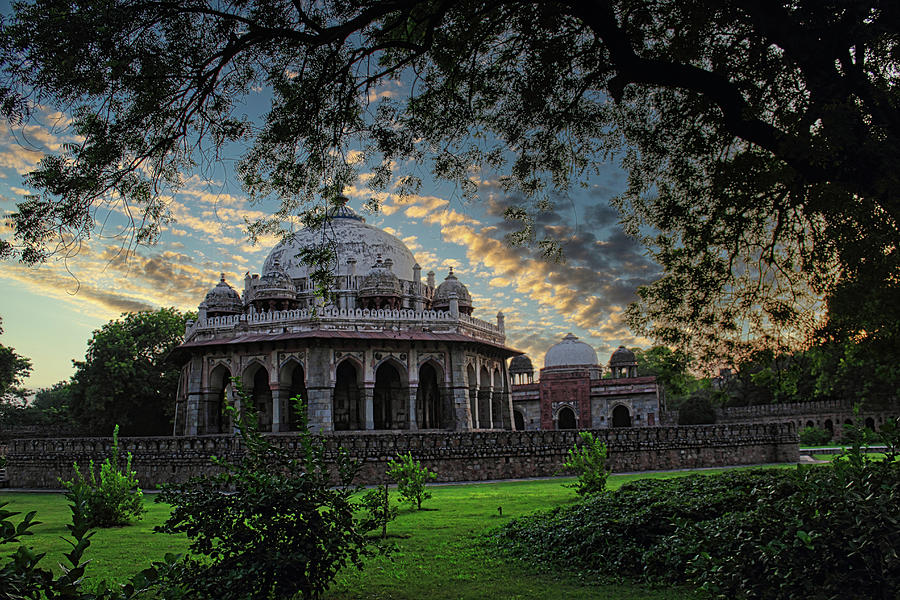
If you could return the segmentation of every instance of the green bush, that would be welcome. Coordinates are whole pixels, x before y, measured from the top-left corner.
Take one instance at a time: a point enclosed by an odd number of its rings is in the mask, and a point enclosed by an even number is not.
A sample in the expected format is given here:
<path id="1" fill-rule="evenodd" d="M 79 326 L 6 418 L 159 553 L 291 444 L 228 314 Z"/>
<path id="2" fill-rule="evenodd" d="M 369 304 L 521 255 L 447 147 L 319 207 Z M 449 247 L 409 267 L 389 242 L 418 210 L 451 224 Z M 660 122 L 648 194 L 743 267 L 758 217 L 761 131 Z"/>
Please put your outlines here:
<path id="1" fill-rule="evenodd" d="M 145 511 L 142 492 L 135 471 L 131 469 L 132 457 L 131 453 L 127 453 L 124 467 L 119 468 L 118 425 L 114 429 L 111 456 L 106 458 L 100 468 L 99 474 L 96 475 L 94 461 L 90 461 L 87 471 L 87 476 L 83 475 L 77 463 L 72 464 L 76 475 L 73 480 L 60 482 L 69 492 L 84 496 L 87 500 L 87 516 L 93 526 L 104 528 L 125 525 L 133 519 L 140 519 Z"/>
<path id="2" fill-rule="evenodd" d="M 419 461 L 413 459 L 411 453 L 398 455 L 395 459 L 389 460 L 387 473 L 397 484 L 400 495 L 403 500 L 415 505 L 419 511 L 423 501 L 432 496 L 426 489 L 426 484 L 431 479 L 435 479 L 436 475 L 421 465 Z"/>
<path id="3" fill-rule="evenodd" d="M 331 471 L 325 457 L 325 447 L 314 440 L 308 429 L 306 408 L 297 397 L 294 401 L 299 425 L 297 459 L 272 444 L 259 433 L 253 403 L 244 397 L 241 414 L 231 407 L 227 409 L 237 426 L 244 452 L 236 462 L 214 459 L 223 472 L 207 478 L 196 478 L 181 486 L 166 486 L 156 501 L 172 504 L 172 515 L 157 531 L 187 535 L 194 556 L 185 560 L 185 575 L 173 583 L 185 597 L 197 600 L 268 600 L 272 598 L 318 598 L 328 587 L 339 569 L 349 564 L 360 566 L 368 553 L 365 527 L 354 518 L 355 506 L 350 497 L 360 489 L 352 484 L 359 467 L 342 448 L 334 459 L 336 472 Z M 234 388 L 243 396 L 238 379 Z"/>
<path id="4" fill-rule="evenodd" d="M 799 431 L 799 440 L 801 444 L 808 445 L 822 445 L 828 443 L 831 439 L 832 435 L 828 430 L 812 426 L 807 426 Z"/>
<path id="5" fill-rule="evenodd" d="M 669 480 L 646 480 L 627 484 L 615 492 L 593 496 L 573 506 L 515 520 L 495 534 L 495 541 L 507 552 L 532 563 L 571 571 L 602 580 L 618 576 L 654 582 L 696 585 L 722 597 L 781 599 L 798 598 L 895 599 L 900 593 L 900 543 L 896 507 L 900 505 L 900 464 L 865 462 L 861 464 L 847 461 L 837 469 L 826 467 L 731 472 L 715 476 L 693 476 Z"/>
<path id="6" fill-rule="evenodd" d="M 363 520 L 363 526 L 366 530 L 371 529 L 381 528 L 381 535 L 382 539 L 387 538 L 387 524 L 398 516 L 399 508 L 391 506 L 389 501 L 388 486 L 385 484 L 367 491 L 361 500 L 360 505 L 367 513 Z"/>
<path id="7" fill-rule="evenodd" d="M 606 489 L 606 484 L 610 469 L 607 465 L 607 447 L 589 431 L 579 432 L 580 443 L 576 443 L 568 452 L 568 457 L 562 466 L 568 471 L 577 476 L 577 481 L 571 485 L 579 495 L 588 496 L 603 493 Z"/>

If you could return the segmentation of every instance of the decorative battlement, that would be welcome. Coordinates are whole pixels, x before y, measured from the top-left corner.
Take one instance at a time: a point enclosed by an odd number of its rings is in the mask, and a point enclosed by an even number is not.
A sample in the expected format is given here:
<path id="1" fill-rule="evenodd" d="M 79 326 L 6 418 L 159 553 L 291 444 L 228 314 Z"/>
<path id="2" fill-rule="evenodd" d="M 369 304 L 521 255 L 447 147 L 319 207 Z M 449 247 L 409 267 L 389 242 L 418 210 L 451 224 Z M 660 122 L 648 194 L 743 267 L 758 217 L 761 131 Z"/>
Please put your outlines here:
<path id="1" fill-rule="evenodd" d="M 460 313 L 457 317 L 448 312 L 431 310 L 419 311 L 408 309 L 353 309 L 325 307 L 314 309 L 309 308 L 212 317 L 195 322 L 186 333 L 185 342 L 203 339 L 210 335 L 221 336 L 230 330 L 253 333 L 290 331 L 306 331 L 318 329 L 351 329 L 362 326 L 369 332 L 374 328 L 398 330 L 411 329 L 431 329 L 436 327 L 442 330 L 451 331 L 496 344 L 504 344 L 505 334 L 499 323 L 495 324 Z"/>

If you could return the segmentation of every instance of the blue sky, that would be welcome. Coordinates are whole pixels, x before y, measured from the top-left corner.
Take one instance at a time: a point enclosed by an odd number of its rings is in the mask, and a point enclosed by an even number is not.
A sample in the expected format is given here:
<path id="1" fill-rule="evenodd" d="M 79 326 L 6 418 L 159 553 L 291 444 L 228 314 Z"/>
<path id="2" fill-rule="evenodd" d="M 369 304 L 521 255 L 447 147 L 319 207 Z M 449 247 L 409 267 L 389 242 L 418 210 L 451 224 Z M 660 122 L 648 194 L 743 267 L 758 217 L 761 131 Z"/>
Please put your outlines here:
<path id="1" fill-rule="evenodd" d="M 424 167 L 408 167 L 425 180 L 419 195 L 403 200 L 389 191 L 379 195 L 382 211 L 369 215 L 360 209 L 372 194 L 362 183 L 345 191 L 353 208 L 363 213 L 369 223 L 380 226 L 404 240 L 426 273 L 433 269 L 440 283 L 451 266 L 474 295 L 475 316 L 492 322 L 501 309 L 506 316 L 508 345 L 527 352 L 540 369 L 546 349 L 569 331 L 596 348 L 603 364 L 618 345 L 647 346 L 649 341 L 632 336 L 622 321 L 623 310 L 635 297 L 636 286 L 651 282 L 659 271 L 636 242 L 625 236 L 608 201 L 625 187 L 625 174 L 613 165 L 604 165 L 585 188 L 577 187 L 540 221 L 540 228 L 563 241 L 566 259 L 564 263 L 545 263 L 533 249 L 508 247 L 503 238 L 513 227 L 502 219 L 503 210 L 516 200 L 504 195 L 492 174 L 474 173 L 480 200 L 464 202 L 455 187 L 428 179 Z M 252 206 L 230 169 L 240 150 L 231 155 L 201 173 L 187 173 L 183 190 L 166 201 L 174 219 L 154 247 L 130 247 L 124 210 L 114 203 L 96 212 L 97 232 L 76 251 L 63 252 L 37 268 L 7 262 L 0 271 L 0 310 L 4 331 L 0 342 L 31 358 L 35 372 L 25 384 L 32 388 L 48 386 L 72 374 L 71 359 L 82 359 L 91 332 L 126 311 L 172 306 L 193 311 L 223 271 L 228 281 L 240 290 L 244 272 L 258 273 L 269 250 L 278 241 L 274 237 L 252 247 L 247 241 L 244 220 L 266 215 L 264 207 Z M 73 141 L 66 130 L 69 117 L 48 107 L 37 107 L 34 120 L 21 129 L 6 128 L 0 135 L 0 212 L 10 212 L 29 190 L 22 176 L 34 168 L 44 153 L 57 151 L 62 143 Z M 1 225 L 0 236 L 11 238 L 7 224 Z M 398 176 L 409 174 L 402 164 L 395 170 Z"/>

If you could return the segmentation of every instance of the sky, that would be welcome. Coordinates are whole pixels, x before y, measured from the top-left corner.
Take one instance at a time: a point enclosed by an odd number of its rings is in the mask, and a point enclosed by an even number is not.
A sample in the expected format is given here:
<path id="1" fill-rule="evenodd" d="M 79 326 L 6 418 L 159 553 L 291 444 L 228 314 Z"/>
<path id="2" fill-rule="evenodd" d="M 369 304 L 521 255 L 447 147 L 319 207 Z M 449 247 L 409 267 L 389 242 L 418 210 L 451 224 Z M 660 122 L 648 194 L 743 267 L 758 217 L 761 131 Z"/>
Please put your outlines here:
<path id="1" fill-rule="evenodd" d="M 654 280 L 660 271 L 638 243 L 624 234 L 609 200 L 625 188 L 626 174 L 613 164 L 603 166 L 584 188 L 576 187 L 539 221 L 538 240 L 545 231 L 563 242 L 565 261 L 558 263 L 543 261 L 535 249 L 509 247 L 503 237 L 515 227 L 503 220 L 503 210 L 513 202 L 488 175 L 479 181 L 479 200 L 465 201 L 452 185 L 431 180 L 420 166 L 414 173 L 424 179 L 419 195 L 402 199 L 389 191 L 381 196 L 381 210 L 373 215 L 361 209 L 372 193 L 362 184 L 344 190 L 352 207 L 371 223 L 399 237 L 410 248 L 425 273 L 433 269 L 439 283 L 451 268 L 472 294 L 476 317 L 493 322 L 499 310 L 506 316 L 507 345 L 528 354 L 540 370 L 546 350 L 570 331 L 595 348 L 602 365 L 619 345 L 646 347 L 650 341 L 633 336 L 623 322 L 623 310 L 636 298 L 635 289 Z M 32 360 L 34 372 L 24 385 L 35 390 L 68 378 L 73 373 L 72 360 L 82 360 L 92 332 L 124 312 L 169 306 L 194 311 L 222 272 L 235 289 L 242 289 L 244 272 L 258 273 L 277 238 L 263 239 L 256 245 L 249 244 L 244 221 L 266 215 L 265 208 L 251 204 L 231 169 L 237 154 L 201 173 L 187 173 L 184 188 L 166 200 L 173 219 L 154 246 L 132 248 L 121 206 L 96 211 L 97 229 L 87 242 L 34 268 L 8 261 L 0 265 L 0 314 L 3 330 L 0 342 Z M 24 177 L 46 153 L 58 152 L 63 143 L 75 141 L 66 130 L 70 117 L 49 107 L 37 107 L 31 122 L 14 130 L 5 124 L 0 134 L 0 212 L 7 214 L 30 192 Z M 0 221 L 0 237 L 12 238 L 8 224 Z M 396 176 L 408 175 L 401 164 Z"/>

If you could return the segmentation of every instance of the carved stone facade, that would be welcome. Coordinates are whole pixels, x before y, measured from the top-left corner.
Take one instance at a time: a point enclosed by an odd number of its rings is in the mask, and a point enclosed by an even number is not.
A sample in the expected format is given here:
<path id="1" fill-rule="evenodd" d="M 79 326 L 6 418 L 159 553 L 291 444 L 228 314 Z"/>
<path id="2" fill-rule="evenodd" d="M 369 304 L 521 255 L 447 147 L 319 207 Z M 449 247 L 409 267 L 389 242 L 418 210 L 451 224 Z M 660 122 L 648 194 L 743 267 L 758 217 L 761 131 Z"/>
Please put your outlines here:
<path id="1" fill-rule="evenodd" d="M 603 429 L 613 427 L 660 426 L 660 389 L 654 377 L 637 377 L 636 363 L 633 353 L 621 346 L 610 359 L 610 379 L 604 379 L 594 349 L 570 334 L 546 352 L 545 367 L 540 371 L 539 382 L 533 382 L 533 370 L 527 370 L 531 363 L 517 359 L 512 388 L 512 398 L 517 429 L 534 430 L 578 429 Z"/>
<path id="2" fill-rule="evenodd" d="M 506 347 L 502 312 L 494 324 L 472 317 L 471 294 L 451 271 L 441 285 L 436 287 L 433 272 L 422 282 L 420 267 L 401 240 L 368 224 L 344 205 L 329 223 L 335 242 L 334 284 L 328 305 L 315 295 L 309 270 L 297 258 L 315 237 L 305 230 L 274 248 L 265 262 L 263 275 L 246 275 L 243 299 L 222 278 L 200 306 L 197 321 L 188 323 L 185 340 L 172 357 L 183 366 L 176 406 L 175 433 L 183 435 L 221 434 L 232 431 L 224 407 L 241 405 L 230 380 L 240 377 L 245 400 L 254 404 L 262 431 L 289 431 L 299 424 L 291 398 L 300 397 L 306 405 L 309 423 L 315 431 L 385 431 L 513 429 L 513 421 L 506 360 L 519 352 Z"/>

